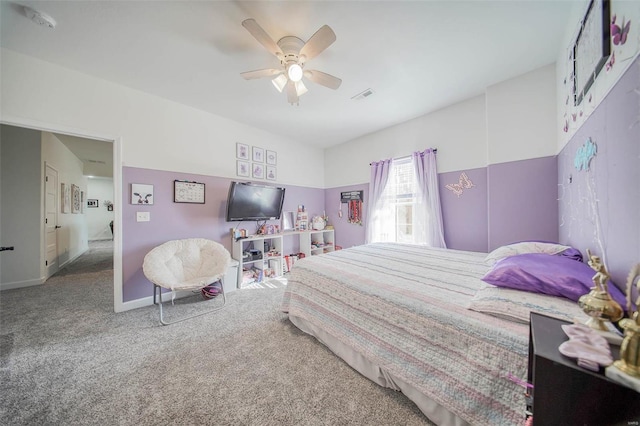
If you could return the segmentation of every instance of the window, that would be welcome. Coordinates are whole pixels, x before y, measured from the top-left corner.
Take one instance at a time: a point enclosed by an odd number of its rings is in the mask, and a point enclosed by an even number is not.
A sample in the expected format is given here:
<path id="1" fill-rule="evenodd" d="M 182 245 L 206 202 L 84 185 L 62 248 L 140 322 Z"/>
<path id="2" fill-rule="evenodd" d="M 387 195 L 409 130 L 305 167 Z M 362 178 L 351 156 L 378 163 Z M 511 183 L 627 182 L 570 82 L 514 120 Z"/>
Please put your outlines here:
<path id="1" fill-rule="evenodd" d="M 414 221 L 416 205 L 416 198 L 417 186 L 414 175 L 414 170 L 410 158 L 406 158 L 393 161 L 389 173 L 389 177 L 385 188 L 381 197 L 381 220 L 380 232 L 375 240 L 380 241 L 385 241 L 407 243 L 415 243 L 414 232 L 415 226 Z"/>

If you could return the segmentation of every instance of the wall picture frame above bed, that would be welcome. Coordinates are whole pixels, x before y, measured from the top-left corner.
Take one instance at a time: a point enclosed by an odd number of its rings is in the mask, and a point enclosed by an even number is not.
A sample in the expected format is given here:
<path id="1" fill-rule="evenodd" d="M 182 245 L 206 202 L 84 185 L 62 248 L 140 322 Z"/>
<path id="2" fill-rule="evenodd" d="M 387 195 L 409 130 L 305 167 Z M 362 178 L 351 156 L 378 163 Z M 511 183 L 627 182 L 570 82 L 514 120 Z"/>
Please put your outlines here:
<path id="1" fill-rule="evenodd" d="M 597 76 L 604 66 L 611 53 L 610 32 L 610 0 L 591 0 L 581 24 L 572 52 L 573 62 L 573 79 L 574 105 L 579 106 L 586 94 L 594 83 Z"/>

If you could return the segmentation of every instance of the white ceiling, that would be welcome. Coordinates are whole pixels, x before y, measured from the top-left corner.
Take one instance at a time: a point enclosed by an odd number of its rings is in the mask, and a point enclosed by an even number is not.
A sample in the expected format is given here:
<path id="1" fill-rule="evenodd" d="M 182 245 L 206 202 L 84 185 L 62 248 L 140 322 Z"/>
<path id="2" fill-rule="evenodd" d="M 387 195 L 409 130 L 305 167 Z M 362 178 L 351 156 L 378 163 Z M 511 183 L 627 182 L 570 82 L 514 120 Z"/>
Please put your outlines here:
<path id="1" fill-rule="evenodd" d="M 0 41 L 3 47 L 219 115 L 305 143 L 323 147 L 335 145 L 430 112 L 479 94 L 488 86 L 553 62 L 562 48 L 561 43 L 573 1 L 484 1 L 257 1 L 27 1 L 14 3 L 2 0 L 0 5 L 1 25 Z M 325 23 L 337 34 L 337 41 L 317 57 L 308 62 L 307 68 L 324 71 L 343 79 L 342 86 L 336 91 L 307 82 L 309 92 L 301 97 L 299 106 L 288 105 L 285 94 L 278 93 L 268 79 L 245 81 L 239 74 L 244 71 L 275 67 L 279 63 L 240 25 L 245 18 L 254 18 L 275 41 L 286 35 L 294 35 L 306 40 Z M 39 26 L 27 19 L 21 5 L 28 5 L 52 16 L 58 23 L 54 30 Z M 375 92 L 373 96 L 357 101 L 350 98 L 368 88 Z"/>

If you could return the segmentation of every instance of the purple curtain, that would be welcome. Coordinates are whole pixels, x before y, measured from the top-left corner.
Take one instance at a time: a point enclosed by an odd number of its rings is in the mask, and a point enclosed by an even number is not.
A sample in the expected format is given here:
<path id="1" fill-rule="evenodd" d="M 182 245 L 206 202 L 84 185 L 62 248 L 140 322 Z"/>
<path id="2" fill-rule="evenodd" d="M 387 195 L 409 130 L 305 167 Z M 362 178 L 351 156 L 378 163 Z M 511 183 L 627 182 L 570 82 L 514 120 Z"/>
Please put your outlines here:
<path id="1" fill-rule="evenodd" d="M 417 243 L 426 244 L 432 247 L 446 248 L 444 236 L 441 203 L 440 199 L 438 181 L 436 162 L 436 154 L 431 148 L 421 152 L 414 152 L 412 155 L 412 162 L 418 189 L 416 204 L 416 210 L 414 217 L 414 234 Z"/>
<path id="2" fill-rule="evenodd" d="M 380 217 L 379 213 L 381 196 L 387 183 L 392 160 L 389 159 L 371 163 L 371 170 L 367 213 L 366 228 L 366 236 L 365 243 L 370 243 L 375 241 L 376 229 L 379 227 Z"/>

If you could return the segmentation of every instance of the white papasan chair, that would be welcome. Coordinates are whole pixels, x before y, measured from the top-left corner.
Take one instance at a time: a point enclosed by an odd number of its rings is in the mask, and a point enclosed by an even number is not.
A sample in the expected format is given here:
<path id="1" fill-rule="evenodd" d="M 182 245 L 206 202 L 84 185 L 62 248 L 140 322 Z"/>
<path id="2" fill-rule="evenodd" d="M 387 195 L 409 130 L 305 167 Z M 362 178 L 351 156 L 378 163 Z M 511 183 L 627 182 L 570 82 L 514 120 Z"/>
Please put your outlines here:
<path id="1" fill-rule="evenodd" d="M 220 309 L 226 305 L 226 297 L 224 293 L 223 277 L 231 262 L 231 258 L 227 249 L 220 243 L 202 238 L 189 238 L 191 239 L 174 240 L 166 242 L 154 248 L 145 256 L 143 264 L 143 272 L 147 279 L 154 284 L 154 303 L 159 306 L 161 324 L 167 325 L 216 311 Z M 162 292 L 161 287 L 172 291 L 172 302 L 176 291 L 201 289 L 206 286 L 219 282 L 223 304 L 213 309 L 170 322 L 165 321 L 163 315 Z M 160 304 L 156 303 L 156 288 L 158 291 Z"/>

